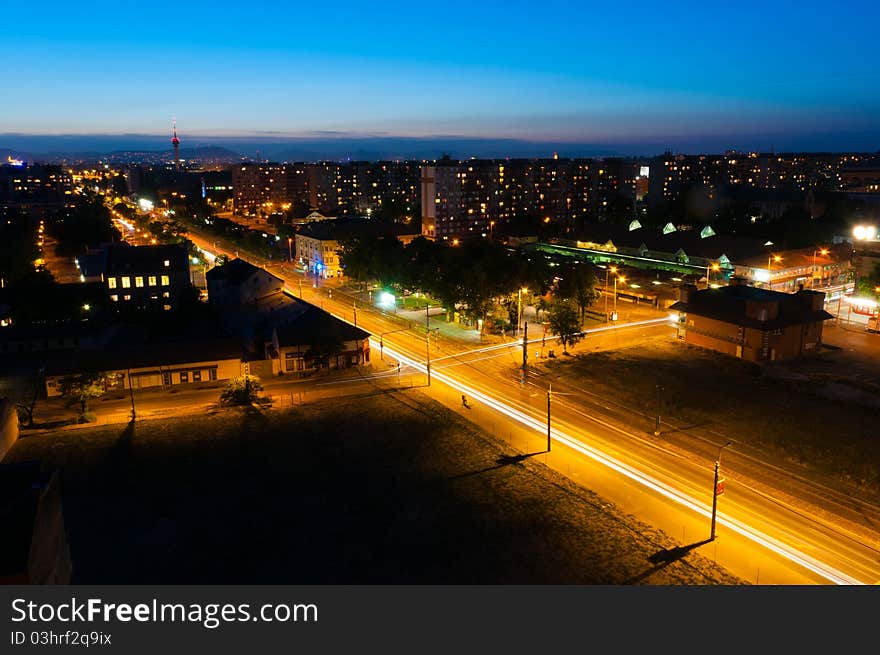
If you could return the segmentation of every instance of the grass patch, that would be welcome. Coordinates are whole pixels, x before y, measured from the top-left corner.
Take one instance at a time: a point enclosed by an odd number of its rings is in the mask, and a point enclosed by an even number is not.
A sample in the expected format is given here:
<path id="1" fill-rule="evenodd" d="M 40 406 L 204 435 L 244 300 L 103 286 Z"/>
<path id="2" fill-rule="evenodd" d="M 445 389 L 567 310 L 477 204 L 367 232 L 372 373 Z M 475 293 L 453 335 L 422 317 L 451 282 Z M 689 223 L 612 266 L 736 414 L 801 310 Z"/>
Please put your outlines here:
<path id="1" fill-rule="evenodd" d="M 74 583 L 138 583 L 447 584 L 739 584 L 743 583 L 696 551 L 663 559 L 680 544 L 535 461 L 520 457 L 441 406 L 416 392 L 329 401 L 287 411 L 223 410 L 215 415 L 139 422 L 123 428 L 103 426 L 66 430 L 18 441 L 5 461 L 41 460 L 46 468 L 61 468 L 65 515 L 74 563 Z"/>

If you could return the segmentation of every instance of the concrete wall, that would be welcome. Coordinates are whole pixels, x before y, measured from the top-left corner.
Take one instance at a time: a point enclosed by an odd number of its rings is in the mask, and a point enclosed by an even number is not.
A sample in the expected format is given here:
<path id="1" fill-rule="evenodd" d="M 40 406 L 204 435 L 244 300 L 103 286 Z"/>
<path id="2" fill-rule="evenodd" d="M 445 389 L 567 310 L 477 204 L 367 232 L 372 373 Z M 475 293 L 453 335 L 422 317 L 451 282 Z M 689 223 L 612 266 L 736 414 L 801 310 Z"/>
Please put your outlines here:
<path id="1" fill-rule="evenodd" d="M 17 412 L 15 405 L 11 400 L 3 399 L 0 402 L 0 462 L 19 437 L 19 424 Z"/>
<path id="2" fill-rule="evenodd" d="M 32 540 L 28 558 L 28 580 L 30 584 L 51 585 L 69 585 L 72 577 L 72 560 L 66 533 L 60 487 L 60 479 L 56 471 L 41 493 L 35 520 Z"/>

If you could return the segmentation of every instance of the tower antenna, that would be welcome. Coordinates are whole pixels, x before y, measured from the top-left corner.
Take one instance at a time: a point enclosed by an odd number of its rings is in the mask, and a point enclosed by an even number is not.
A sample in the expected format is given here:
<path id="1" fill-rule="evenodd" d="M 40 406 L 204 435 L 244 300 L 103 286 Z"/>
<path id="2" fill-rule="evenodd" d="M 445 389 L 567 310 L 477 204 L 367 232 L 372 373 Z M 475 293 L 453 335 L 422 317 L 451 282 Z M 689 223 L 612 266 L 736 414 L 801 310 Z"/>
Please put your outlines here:
<path id="1" fill-rule="evenodd" d="M 172 118 L 172 135 L 171 142 L 173 146 L 174 153 L 175 171 L 179 172 L 180 163 L 179 156 L 179 146 L 180 140 L 178 137 L 176 129 L 176 118 Z"/>

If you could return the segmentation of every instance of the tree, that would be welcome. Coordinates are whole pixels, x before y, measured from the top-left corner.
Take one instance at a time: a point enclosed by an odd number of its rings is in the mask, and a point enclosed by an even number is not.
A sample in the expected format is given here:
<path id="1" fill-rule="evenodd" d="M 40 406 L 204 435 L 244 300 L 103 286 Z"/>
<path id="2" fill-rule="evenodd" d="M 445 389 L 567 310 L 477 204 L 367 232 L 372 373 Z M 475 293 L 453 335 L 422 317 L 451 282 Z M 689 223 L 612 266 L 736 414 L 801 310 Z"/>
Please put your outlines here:
<path id="1" fill-rule="evenodd" d="M 584 320 L 586 309 L 592 306 L 598 295 L 596 288 L 598 282 L 591 265 L 579 263 L 568 266 L 563 272 L 557 286 L 557 295 L 561 298 L 574 300 L 578 307 L 580 320 Z"/>
<path id="2" fill-rule="evenodd" d="M 81 418 L 86 416 L 88 409 L 88 401 L 103 395 L 108 385 L 117 381 L 119 375 L 100 372 L 86 372 L 64 377 L 60 383 L 61 395 L 67 398 L 67 407 L 80 403 Z"/>
<path id="3" fill-rule="evenodd" d="M 569 299 L 561 299 L 553 302 L 548 313 L 548 320 L 551 330 L 556 336 L 563 347 L 563 353 L 567 354 L 567 346 L 576 344 L 582 339 L 581 324 L 579 319 L 578 308 L 575 302 Z"/>
<path id="4" fill-rule="evenodd" d="M 880 264 L 875 264 L 870 274 L 866 276 L 859 276 L 858 281 L 857 294 L 861 296 L 870 297 L 880 297 L 880 292 L 877 291 L 880 289 Z"/>
<path id="5" fill-rule="evenodd" d="M 34 372 L 34 374 L 30 381 L 30 388 L 26 391 L 22 391 L 18 396 L 16 400 L 16 405 L 21 424 L 26 425 L 32 425 L 36 403 L 45 389 L 44 369 L 40 368 Z"/>
<path id="6" fill-rule="evenodd" d="M 260 393 L 263 389 L 260 379 L 256 376 L 246 374 L 227 381 L 221 394 L 220 399 L 220 404 L 225 406 L 244 405 L 249 405 L 260 400 Z"/>

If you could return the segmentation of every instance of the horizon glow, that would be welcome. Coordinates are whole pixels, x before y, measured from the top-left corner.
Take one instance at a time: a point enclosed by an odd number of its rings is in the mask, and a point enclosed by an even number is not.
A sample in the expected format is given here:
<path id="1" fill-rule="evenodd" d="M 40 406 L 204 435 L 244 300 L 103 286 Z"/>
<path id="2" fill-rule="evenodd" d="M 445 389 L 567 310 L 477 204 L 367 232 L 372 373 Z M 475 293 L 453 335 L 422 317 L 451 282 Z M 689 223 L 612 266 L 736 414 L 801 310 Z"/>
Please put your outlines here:
<path id="1" fill-rule="evenodd" d="M 0 119 L 0 134 L 59 135 L 65 134 L 170 135 L 171 118 L 176 117 L 183 147 L 200 137 L 307 138 L 448 136 L 554 142 L 712 149 L 718 147 L 864 151 L 880 149 L 880 79 L 870 47 L 880 10 L 877 4 L 858 0 L 841 9 L 816 2 L 744 2 L 722 9 L 691 1 L 658 3 L 636 0 L 618 8 L 557 0 L 466 3 L 452 0 L 441 7 L 392 2 L 373 6 L 341 0 L 330 9 L 284 2 L 155 2 L 145 5 L 97 0 L 85 8 L 57 1 L 4 7 L 6 64 L 0 72 L 0 85 L 9 92 Z"/>

